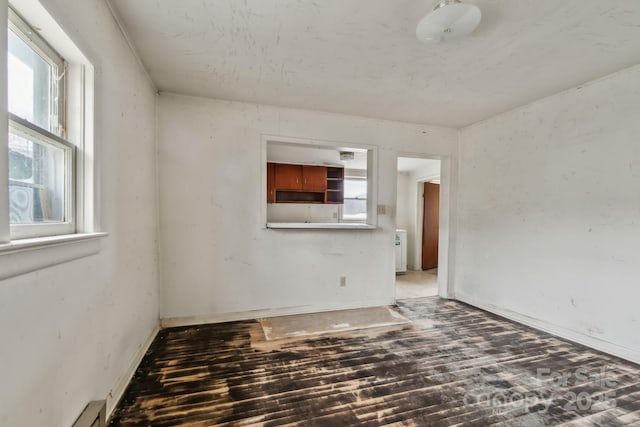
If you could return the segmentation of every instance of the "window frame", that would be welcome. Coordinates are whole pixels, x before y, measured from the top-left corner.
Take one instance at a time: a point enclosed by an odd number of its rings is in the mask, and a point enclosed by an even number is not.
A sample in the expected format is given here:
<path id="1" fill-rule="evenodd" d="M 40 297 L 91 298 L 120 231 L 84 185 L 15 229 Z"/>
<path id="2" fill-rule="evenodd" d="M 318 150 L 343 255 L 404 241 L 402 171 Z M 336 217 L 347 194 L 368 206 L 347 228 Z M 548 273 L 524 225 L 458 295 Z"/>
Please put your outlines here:
<path id="1" fill-rule="evenodd" d="M 7 31 L 11 31 L 47 63 L 53 68 L 51 77 L 55 82 L 51 81 L 49 86 L 51 101 L 49 119 L 49 126 L 52 132 L 8 111 L 8 134 L 12 133 L 12 129 L 18 130 L 15 134 L 28 137 L 36 142 L 64 150 L 64 205 L 64 221 L 9 224 L 10 234 L 10 239 L 15 240 L 38 237 L 45 237 L 76 233 L 77 229 L 76 218 L 78 214 L 76 204 L 78 187 L 76 183 L 77 167 L 76 154 L 77 146 L 65 139 L 66 133 L 66 101 L 67 97 L 66 84 L 68 65 L 62 56 L 17 12 L 9 5 L 7 21 Z"/>
<path id="2" fill-rule="evenodd" d="M 64 221 L 59 221 L 47 223 L 36 223 L 10 224 L 10 231 L 12 240 L 34 237 L 50 236 L 62 234 L 72 234 L 75 230 L 75 179 L 76 147 L 67 141 L 9 112 L 9 133 L 13 127 L 17 130 L 16 134 L 26 136 L 32 138 L 37 142 L 43 142 L 53 147 L 64 150 L 64 207 L 63 209 Z M 10 178 L 8 183 L 12 184 Z"/>
<path id="3" fill-rule="evenodd" d="M 65 106 L 66 92 L 67 63 L 61 55 L 18 13 L 10 6 L 8 8 L 8 29 L 13 32 L 21 39 L 43 59 L 57 71 L 58 75 L 56 79 L 57 84 L 52 85 L 52 113 L 49 117 L 53 116 L 54 120 L 50 124 L 52 127 L 52 133 L 62 138 L 66 137 L 66 110 Z"/>
<path id="4" fill-rule="evenodd" d="M 109 234 L 101 229 L 101 189 L 100 174 L 102 161 L 101 150 L 95 135 L 96 123 L 96 70 L 100 69 L 100 56 L 88 45 L 73 27 L 66 27 L 53 17 L 40 0 L 21 0 L 10 4 L 14 11 L 26 19 L 50 45 L 66 59 L 66 110 L 65 114 L 66 140 L 76 146 L 75 175 L 75 230 L 71 234 L 51 235 L 40 237 L 13 239 L 10 233 L 9 204 L 8 133 L 8 116 L 0 125 L 0 139 L 4 138 L 5 149 L 0 149 L 0 280 L 6 279 L 99 253 L 102 249 L 102 242 Z M 0 15 L 6 26 L 4 35 L 0 33 L 0 39 L 5 43 L 5 57 L 0 59 L 0 73 L 5 80 L 5 88 L 0 90 L 0 97 L 5 104 L 5 115 L 7 111 L 7 45 L 9 8 L 6 4 L 4 10 L 0 10 Z"/>

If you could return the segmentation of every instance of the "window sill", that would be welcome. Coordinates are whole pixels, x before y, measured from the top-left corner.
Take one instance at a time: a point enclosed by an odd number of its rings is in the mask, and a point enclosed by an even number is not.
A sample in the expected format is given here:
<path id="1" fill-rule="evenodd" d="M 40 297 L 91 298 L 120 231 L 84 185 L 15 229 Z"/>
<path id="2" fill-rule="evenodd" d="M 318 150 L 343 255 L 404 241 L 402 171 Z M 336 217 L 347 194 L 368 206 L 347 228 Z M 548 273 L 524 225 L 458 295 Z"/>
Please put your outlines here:
<path id="1" fill-rule="evenodd" d="M 4 244 L 0 244 L 0 281 L 5 279 L 63 263 L 95 254 L 100 251 L 100 239 L 106 237 L 109 233 L 97 232 L 24 239 L 17 240 Z"/>
<path id="2" fill-rule="evenodd" d="M 267 223 L 266 227 L 270 229 L 336 229 L 359 230 L 371 230 L 376 229 L 376 226 L 360 223 Z"/>

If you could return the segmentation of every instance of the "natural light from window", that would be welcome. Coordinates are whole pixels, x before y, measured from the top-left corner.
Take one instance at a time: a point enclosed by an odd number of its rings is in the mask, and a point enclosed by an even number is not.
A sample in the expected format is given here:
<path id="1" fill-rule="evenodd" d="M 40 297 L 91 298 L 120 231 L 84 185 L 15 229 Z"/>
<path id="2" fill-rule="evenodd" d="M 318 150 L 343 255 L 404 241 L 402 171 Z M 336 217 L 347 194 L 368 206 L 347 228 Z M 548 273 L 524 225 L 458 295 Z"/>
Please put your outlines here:
<path id="1" fill-rule="evenodd" d="M 345 177 L 344 182 L 344 203 L 342 216 L 344 220 L 354 220 L 365 221 L 367 217 L 367 181 L 365 178 L 351 177 Z"/>
<path id="2" fill-rule="evenodd" d="M 16 12 L 10 9 L 9 16 L 7 55 L 7 72 L 9 125 L 8 146 L 9 210 L 9 220 L 12 237 L 25 237 L 71 233 L 75 231 L 74 162 L 75 147 L 66 137 L 66 64 L 60 54 Z"/>

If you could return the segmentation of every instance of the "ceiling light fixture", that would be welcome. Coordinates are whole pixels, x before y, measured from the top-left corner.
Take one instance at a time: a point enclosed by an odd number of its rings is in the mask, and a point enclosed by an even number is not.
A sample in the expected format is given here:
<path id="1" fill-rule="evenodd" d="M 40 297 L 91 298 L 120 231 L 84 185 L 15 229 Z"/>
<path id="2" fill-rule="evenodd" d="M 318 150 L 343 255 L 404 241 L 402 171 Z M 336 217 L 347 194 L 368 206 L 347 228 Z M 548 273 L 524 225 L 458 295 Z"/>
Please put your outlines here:
<path id="1" fill-rule="evenodd" d="M 435 43 L 453 40 L 466 36 L 475 30 L 479 25 L 481 18 L 481 10 L 476 4 L 463 3 L 459 0 L 439 0 L 433 10 L 422 18 L 418 24 L 416 30 L 417 39 L 423 42 Z"/>

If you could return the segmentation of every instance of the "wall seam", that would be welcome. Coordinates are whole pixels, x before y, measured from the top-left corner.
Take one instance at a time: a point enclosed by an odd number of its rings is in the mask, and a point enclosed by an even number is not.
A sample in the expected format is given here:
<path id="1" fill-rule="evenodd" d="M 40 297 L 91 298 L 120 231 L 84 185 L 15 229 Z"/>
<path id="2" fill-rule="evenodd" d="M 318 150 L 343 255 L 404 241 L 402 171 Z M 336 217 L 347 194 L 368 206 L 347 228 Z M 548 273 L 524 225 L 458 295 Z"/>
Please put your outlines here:
<path id="1" fill-rule="evenodd" d="M 462 129 L 458 127 L 457 133 L 455 165 L 451 164 L 450 167 L 455 169 L 455 174 L 451 173 L 452 180 L 455 175 L 455 183 L 451 183 L 455 188 L 454 195 L 449 202 L 453 205 L 450 210 L 450 221 L 453 229 L 452 234 L 453 247 L 450 248 L 449 259 L 451 265 L 449 271 L 450 276 L 449 279 L 450 286 L 448 298 L 456 299 L 456 290 L 458 286 L 457 277 L 458 263 L 457 256 L 460 252 L 460 243 L 459 238 L 460 222 L 459 218 L 461 191 L 462 153 L 461 147 L 462 139 L 461 140 Z M 455 205 L 453 202 L 455 197 Z"/>
<path id="2" fill-rule="evenodd" d="M 148 82 L 156 94 L 158 93 L 158 89 L 151 77 L 147 68 L 141 58 L 127 31 L 122 18 L 112 0 L 104 0 L 114 20 L 130 51 L 131 52 L 146 78 Z"/>
<path id="3" fill-rule="evenodd" d="M 155 178 L 155 197 L 156 201 L 155 205 L 156 221 L 156 237 L 155 241 L 156 261 L 156 270 L 158 297 L 158 324 L 160 324 L 161 314 L 163 311 L 163 291 L 164 287 L 162 261 L 161 245 L 160 208 L 160 172 L 159 149 L 159 123 L 158 119 L 159 105 L 159 94 L 156 92 L 154 99 L 155 103 L 154 126 L 154 144 Z"/>

